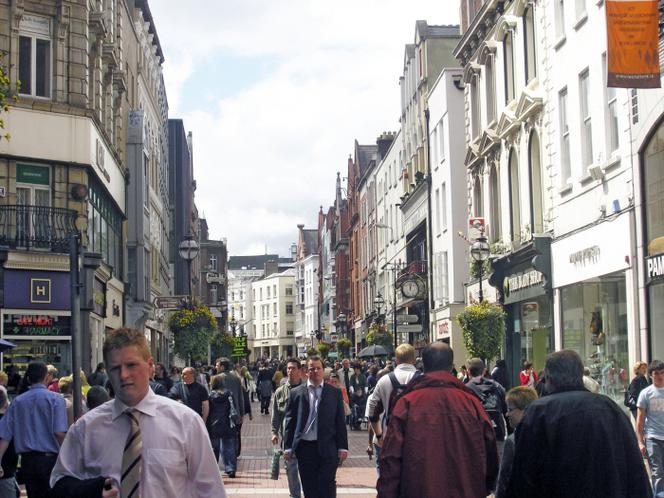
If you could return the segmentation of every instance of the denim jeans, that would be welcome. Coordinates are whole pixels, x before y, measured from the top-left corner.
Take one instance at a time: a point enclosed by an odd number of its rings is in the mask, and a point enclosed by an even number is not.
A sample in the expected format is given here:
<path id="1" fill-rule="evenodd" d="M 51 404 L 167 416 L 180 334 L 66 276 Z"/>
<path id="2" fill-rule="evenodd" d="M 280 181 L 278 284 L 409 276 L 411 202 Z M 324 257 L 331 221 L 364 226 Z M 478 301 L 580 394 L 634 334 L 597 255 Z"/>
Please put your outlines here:
<path id="1" fill-rule="evenodd" d="M 646 439 L 646 446 L 651 473 L 652 483 L 654 495 L 655 498 L 664 498 L 664 441 L 652 439 Z"/>
<path id="2" fill-rule="evenodd" d="M 0 498 L 19 498 L 20 494 L 19 488 L 14 477 L 9 477 L 11 478 L 0 479 Z"/>
<path id="3" fill-rule="evenodd" d="M 292 454 L 289 460 L 284 459 L 285 468 L 287 475 L 289 490 L 289 494 L 290 498 L 301 498 L 301 485 L 298 470 L 298 464 L 296 456 Z"/>
<path id="4" fill-rule="evenodd" d="M 379 478 L 380 476 L 380 461 L 381 447 L 375 444 L 374 443 L 373 449 L 374 447 L 374 454 L 376 465 L 376 471 Z"/>
<path id="5" fill-rule="evenodd" d="M 214 438 L 210 440 L 216 457 L 218 459 L 220 452 L 222 457 L 224 466 L 224 472 L 229 473 L 236 472 L 237 464 L 236 446 L 237 442 L 236 436 L 232 436 L 227 438 Z"/>

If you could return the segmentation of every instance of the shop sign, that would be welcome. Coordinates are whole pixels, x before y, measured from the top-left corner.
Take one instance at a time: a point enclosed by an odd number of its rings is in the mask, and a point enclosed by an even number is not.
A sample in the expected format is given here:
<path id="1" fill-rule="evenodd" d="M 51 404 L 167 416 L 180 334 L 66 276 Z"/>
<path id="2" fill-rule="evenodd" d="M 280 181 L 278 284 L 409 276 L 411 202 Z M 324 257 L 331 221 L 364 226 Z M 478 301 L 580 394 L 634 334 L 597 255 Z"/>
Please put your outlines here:
<path id="1" fill-rule="evenodd" d="M 65 310 L 70 311 L 70 281 L 68 272 L 29 271 L 13 270 L 5 270 L 4 277 L 5 300 L 4 305 L 5 309 Z"/>
<path id="2" fill-rule="evenodd" d="M 544 277 L 542 273 L 529 267 L 523 271 L 506 276 L 503 282 L 503 288 L 505 299 L 505 304 L 509 304 L 540 295 L 544 294 L 544 289 L 542 285 Z"/>
<path id="3" fill-rule="evenodd" d="M 660 254 L 646 258 L 647 280 L 649 282 L 664 279 L 664 253 Z"/>
<path id="4" fill-rule="evenodd" d="M 583 267 L 594 264 L 598 263 L 600 260 L 601 251 L 599 246 L 595 245 L 570 254 L 569 256 L 569 260 L 571 264 L 577 267 Z"/>
<path id="5" fill-rule="evenodd" d="M 20 183 L 24 183 L 44 185 L 50 185 L 50 171 L 48 167 L 31 165 L 17 164 L 16 181 Z"/>
<path id="6" fill-rule="evenodd" d="M 40 315 L 12 314 L 5 314 L 3 321 L 3 336 L 70 336 L 70 316 Z"/>
<path id="7" fill-rule="evenodd" d="M 234 347 L 232 355 L 234 357 L 242 357 L 246 356 L 247 344 L 247 336 L 234 337 Z"/>
<path id="8" fill-rule="evenodd" d="M 446 320 L 441 323 L 438 324 L 438 336 L 439 338 L 446 337 L 449 335 L 449 324 L 450 326 L 449 320 Z"/>

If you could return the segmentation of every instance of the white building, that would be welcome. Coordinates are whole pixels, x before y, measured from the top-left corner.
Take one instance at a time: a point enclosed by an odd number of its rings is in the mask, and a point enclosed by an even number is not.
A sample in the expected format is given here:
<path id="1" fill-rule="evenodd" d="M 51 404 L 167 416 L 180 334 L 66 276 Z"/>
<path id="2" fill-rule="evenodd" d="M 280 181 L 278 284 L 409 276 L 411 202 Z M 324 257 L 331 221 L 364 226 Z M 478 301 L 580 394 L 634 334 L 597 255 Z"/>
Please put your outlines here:
<path id="1" fill-rule="evenodd" d="M 468 222 L 468 203 L 465 194 L 467 187 L 467 176 L 465 168 L 459 166 L 463 164 L 465 152 L 464 128 L 456 125 L 464 119 L 464 90 L 462 80 L 462 70 L 458 68 L 445 68 L 431 88 L 428 98 L 431 183 L 431 210 L 433 263 L 431 269 L 433 273 L 433 299 L 434 307 L 431 313 L 431 339 L 447 341 L 453 347 L 457 366 L 466 362 L 466 354 L 461 328 L 456 319 L 457 314 L 465 308 L 465 285 L 469 277 L 468 244 L 465 239 L 459 236 L 459 232 L 465 233 Z"/>
<path id="2" fill-rule="evenodd" d="M 319 265 L 319 245 L 317 229 L 304 229 L 304 225 L 298 225 L 298 234 L 297 253 L 295 266 L 296 282 L 295 338 L 297 346 L 297 354 L 301 356 L 306 354 L 307 349 L 311 346 L 311 339 L 321 327 L 319 316 L 319 281 L 318 277 Z"/>
<path id="3" fill-rule="evenodd" d="M 295 301 L 295 269 L 291 268 L 284 271 L 272 273 L 251 284 L 253 308 L 253 315 L 254 337 L 249 342 L 249 347 L 253 352 L 253 359 L 261 357 L 280 358 L 286 358 L 294 355 L 296 351 L 294 332 L 295 328 L 295 315 L 294 311 Z"/>

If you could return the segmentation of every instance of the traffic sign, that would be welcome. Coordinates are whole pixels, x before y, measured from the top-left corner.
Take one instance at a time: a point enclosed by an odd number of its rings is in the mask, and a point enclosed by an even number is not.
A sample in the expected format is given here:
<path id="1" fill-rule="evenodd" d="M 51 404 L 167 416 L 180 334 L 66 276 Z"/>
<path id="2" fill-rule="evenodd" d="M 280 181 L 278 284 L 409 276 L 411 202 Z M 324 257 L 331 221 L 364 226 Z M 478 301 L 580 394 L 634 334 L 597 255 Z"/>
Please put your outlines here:
<path id="1" fill-rule="evenodd" d="M 161 309 L 178 309 L 187 303 L 188 299 L 188 295 L 177 295 L 173 296 L 159 296 L 155 298 L 153 303 L 156 308 Z"/>
<path id="2" fill-rule="evenodd" d="M 398 325 L 397 328 L 397 332 L 402 333 L 421 333 L 422 331 L 422 325 L 420 324 L 416 324 L 414 325 Z"/>
<path id="3" fill-rule="evenodd" d="M 416 315 L 412 315 L 400 314 L 395 317 L 397 318 L 396 319 L 398 324 L 403 323 L 410 324 L 415 323 L 419 321 L 419 317 Z"/>

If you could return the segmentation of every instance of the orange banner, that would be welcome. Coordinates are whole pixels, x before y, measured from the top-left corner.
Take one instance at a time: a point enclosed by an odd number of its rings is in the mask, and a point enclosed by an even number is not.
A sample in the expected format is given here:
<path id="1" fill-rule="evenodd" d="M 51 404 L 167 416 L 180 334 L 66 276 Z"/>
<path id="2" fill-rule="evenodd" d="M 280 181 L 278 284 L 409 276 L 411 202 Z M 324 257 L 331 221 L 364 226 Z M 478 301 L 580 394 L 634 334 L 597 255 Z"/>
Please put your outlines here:
<path id="1" fill-rule="evenodd" d="M 606 0 L 607 33 L 608 53 L 608 72 L 607 83 L 609 87 L 632 88 L 660 88 L 659 38 L 658 21 L 658 0 Z"/>

